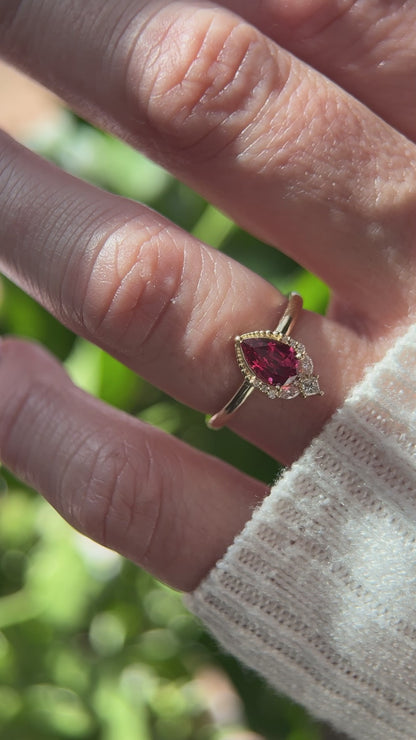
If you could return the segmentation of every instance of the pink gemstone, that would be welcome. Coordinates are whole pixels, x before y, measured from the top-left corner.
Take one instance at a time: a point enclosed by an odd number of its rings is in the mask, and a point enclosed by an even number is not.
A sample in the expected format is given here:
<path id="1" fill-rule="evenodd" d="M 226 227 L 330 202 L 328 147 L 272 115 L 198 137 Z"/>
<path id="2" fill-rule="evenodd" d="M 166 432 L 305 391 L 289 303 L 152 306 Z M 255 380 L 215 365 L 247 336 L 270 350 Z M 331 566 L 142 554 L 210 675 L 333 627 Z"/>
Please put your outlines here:
<path id="1" fill-rule="evenodd" d="M 300 362 L 296 356 L 295 350 L 290 346 L 279 341 L 267 338 L 249 338 L 241 341 L 241 348 L 245 359 L 253 374 L 261 380 L 271 386 L 282 386 L 292 377 L 296 376 L 300 365 Z"/>

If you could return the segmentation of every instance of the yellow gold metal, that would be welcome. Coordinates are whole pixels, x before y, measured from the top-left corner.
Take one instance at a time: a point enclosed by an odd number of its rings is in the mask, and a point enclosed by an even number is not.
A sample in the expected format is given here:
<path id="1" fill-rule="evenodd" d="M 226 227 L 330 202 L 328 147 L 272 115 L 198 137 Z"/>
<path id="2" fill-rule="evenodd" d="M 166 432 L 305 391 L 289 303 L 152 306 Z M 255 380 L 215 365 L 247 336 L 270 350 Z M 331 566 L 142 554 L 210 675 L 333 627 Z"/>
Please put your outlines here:
<path id="1" fill-rule="evenodd" d="M 256 387 L 260 390 L 267 391 L 262 387 L 262 383 L 256 380 L 247 367 L 241 352 L 237 349 L 241 337 L 236 337 L 236 350 L 238 363 L 245 377 L 243 382 L 237 391 L 223 408 L 208 419 L 207 424 L 211 429 L 218 429 L 225 425 L 230 417 L 248 398 Z M 292 292 L 289 296 L 286 308 L 276 328 L 273 332 L 269 331 L 260 331 L 244 334 L 244 338 L 251 337 L 270 337 L 291 345 L 299 352 L 305 352 L 303 345 L 291 339 L 289 335 L 295 324 L 299 316 L 302 309 L 303 302 L 302 298 L 299 294 Z"/>

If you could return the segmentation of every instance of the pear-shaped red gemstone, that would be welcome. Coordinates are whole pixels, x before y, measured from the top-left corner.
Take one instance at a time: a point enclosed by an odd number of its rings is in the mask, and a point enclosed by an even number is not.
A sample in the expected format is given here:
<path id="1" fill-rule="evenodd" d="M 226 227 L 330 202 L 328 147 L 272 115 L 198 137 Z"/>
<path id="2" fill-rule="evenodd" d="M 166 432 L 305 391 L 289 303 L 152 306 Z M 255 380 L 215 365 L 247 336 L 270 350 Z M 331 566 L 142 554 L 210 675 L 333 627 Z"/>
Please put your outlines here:
<path id="1" fill-rule="evenodd" d="M 241 349 L 245 359 L 253 374 L 265 383 L 271 386 L 282 386 L 292 377 L 296 376 L 299 368 L 300 362 L 296 355 L 294 348 L 289 345 L 274 339 L 266 338 L 247 338 L 241 341 Z"/>

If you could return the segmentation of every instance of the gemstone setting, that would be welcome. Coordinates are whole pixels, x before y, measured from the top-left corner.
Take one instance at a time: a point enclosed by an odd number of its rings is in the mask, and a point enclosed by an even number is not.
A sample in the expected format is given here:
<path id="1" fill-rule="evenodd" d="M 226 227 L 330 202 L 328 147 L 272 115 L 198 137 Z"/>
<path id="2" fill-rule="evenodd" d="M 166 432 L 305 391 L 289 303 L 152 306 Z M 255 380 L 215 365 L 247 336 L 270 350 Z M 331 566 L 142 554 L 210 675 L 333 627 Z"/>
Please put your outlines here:
<path id="1" fill-rule="evenodd" d="M 246 363 L 251 370 L 258 379 L 270 386 L 282 386 L 292 377 L 296 376 L 299 368 L 299 359 L 297 358 L 295 349 L 289 345 L 268 337 L 251 337 L 242 339 L 240 345 Z"/>
<path id="2" fill-rule="evenodd" d="M 300 394 L 304 397 L 317 394 L 322 395 L 319 385 L 318 376 L 313 375 L 313 363 L 306 351 L 304 345 L 288 336 L 277 332 L 265 331 L 256 331 L 243 334 L 235 338 L 235 348 L 239 366 L 246 380 L 252 385 L 264 393 L 270 398 L 292 399 Z"/>

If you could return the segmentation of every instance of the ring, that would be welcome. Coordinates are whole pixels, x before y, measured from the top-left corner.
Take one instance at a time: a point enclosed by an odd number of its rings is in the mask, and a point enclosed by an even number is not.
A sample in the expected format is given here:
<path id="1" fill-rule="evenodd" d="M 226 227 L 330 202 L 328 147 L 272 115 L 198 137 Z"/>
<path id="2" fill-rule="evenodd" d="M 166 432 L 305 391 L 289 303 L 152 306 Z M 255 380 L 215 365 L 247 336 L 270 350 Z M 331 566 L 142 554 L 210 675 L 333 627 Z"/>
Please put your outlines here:
<path id="1" fill-rule="evenodd" d="M 286 308 L 275 330 L 253 331 L 235 337 L 235 348 L 238 364 L 244 377 L 243 383 L 227 404 L 218 412 L 208 419 L 207 424 L 212 429 L 218 429 L 226 424 L 230 416 L 236 412 L 256 388 L 272 399 L 280 398 L 288 400 L 300 395 L 304 397 L 323 394 L 319 386 L 319 376 L 313 374 L 313 363 L 303 344 L 291 338 L 290 334 L 300 314 L 303 303 L 302 297 L 296 293 L 290 293 Z"/>

